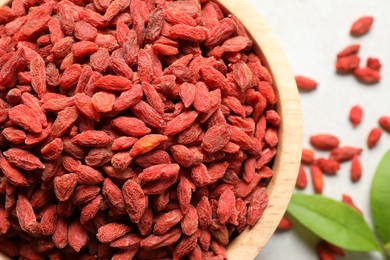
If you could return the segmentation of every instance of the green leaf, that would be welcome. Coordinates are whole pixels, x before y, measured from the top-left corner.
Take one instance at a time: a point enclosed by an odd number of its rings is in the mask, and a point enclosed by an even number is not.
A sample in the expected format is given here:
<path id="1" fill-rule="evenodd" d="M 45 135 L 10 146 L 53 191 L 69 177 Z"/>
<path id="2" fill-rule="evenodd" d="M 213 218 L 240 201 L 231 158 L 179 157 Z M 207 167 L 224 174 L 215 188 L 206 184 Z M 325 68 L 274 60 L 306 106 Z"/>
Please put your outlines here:
<path id="1" fill-rule="evenodd" d="M 390 252 L 390 243 L 388 243 L 384 245 L 384 249 L 389 252 Z"/>
<path id="2" fill-rule="evenodd" d="M 315 234 L 329 242 L 348 250 L 355 251 L 380 251 L 375 236 L 362 216 L 345 204 L 322 196 L 316 195 L 293 194 L 293 195 L 288 208 L 288 213 Z"/>
<path id="3" fill-rule="evenodd" d="M 377 169 L 371 185 L 370 200 L 371 212 L 373 217 L 375 229 L 377 233 L 381 240 L 385 243 L 390 243 L 390 149 L 384 156 L 381 161 Z"/>
<path id="4" fill-rule="evenodd" d="M 384 253 L 387 257 L 387 259 L 390 259 L 390 243 L 388 243 L 384 245 Z"/>

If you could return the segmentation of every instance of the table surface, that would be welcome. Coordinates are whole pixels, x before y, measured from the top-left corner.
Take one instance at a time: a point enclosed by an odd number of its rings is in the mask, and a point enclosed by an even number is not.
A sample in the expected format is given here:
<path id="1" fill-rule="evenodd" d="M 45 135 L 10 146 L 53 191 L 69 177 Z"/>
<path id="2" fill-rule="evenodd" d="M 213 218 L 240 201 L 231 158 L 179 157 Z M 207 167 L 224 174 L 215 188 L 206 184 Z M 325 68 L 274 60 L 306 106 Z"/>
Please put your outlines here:
<path id="1" fill-rule="evenodd" d="M 378 118 L 382 115 L 390 115 L 390 16 L 388 12 L 390 8 L 390 1 L 386 0 L 371 1 L 367 0 L 325 0 L 321 1 L 307 0 L 248 0 L 265 19 L 274 32 L 284 49 L 295 74 L 307 75 L 317 80 L 319 84 L 318 88 L 315 92 L 301 94 L 304 130 L 304 147 L 309 147 L 308 139 L 310 135 L 318 133 L 332 133 L 339 137 L 342 145 L 350 145 L 359 146 L 364 148 L 361 158 L 363 169 L 363 178 L 355 184 L 350 181 L 350 162 L 343 163 L 340 170 L 336 176 L 325 176 L 324 195 L 340 201 L 343 193 L 349 194 L 354 200 L 358 207 L 362 209 L 367 220 L 372 224 L 369 208 L 369 190 L 374 172 L 382 156 L 390 147 L 390 137 L 388 133 L 384 133 L 377 147 L 372 150 L 368 150 L 366 144 L 367 135 L 371 128 L 376 127 Z M 297 225 L 293 231 L 274 234 L 256 260 L 297 260 L 308 260 L 317 259 L 315 248 L 318 238 L 303 227 Z M 361 48 L 359 54 L 362 60 L 361 65 L 365 65 L 367 57 L 379 57 L 383 65 L 381 72 L 383 78 L 379 84 L 369 86 L 361 84 L 352 76 L 341 76 L 336 74 L 334 68 L 336 53 L 344 47 L 352 43 L 361 43 Z M 368 34 L 359 38 L 349 36 L 349 29 L 354 20 L 363 15 L 372 15 L 375 19 L 374 25 Z M 364 111 L 363 122 L 355 130 L 351 125 L 348 118 L 350 108 L 356 104 L 361 105 Z M 380 255 L 347 252 L 346 260 L 359 259 L 381 259 Z M 310 182 L 304 193 L 314 193 Z M 327 156 L 327 153 L 316 152 L 316 156 Z"/>

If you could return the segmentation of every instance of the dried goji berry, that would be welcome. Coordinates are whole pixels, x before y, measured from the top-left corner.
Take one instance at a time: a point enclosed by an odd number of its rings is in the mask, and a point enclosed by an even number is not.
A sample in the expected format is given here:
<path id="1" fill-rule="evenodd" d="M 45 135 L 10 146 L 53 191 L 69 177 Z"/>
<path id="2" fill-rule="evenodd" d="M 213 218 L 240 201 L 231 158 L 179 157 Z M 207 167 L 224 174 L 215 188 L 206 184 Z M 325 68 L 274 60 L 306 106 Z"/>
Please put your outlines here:
<path id="1" fill-rule="evenodd" d="M 371 69 L 379 71 L 381 69 L 382 65 L 379 59 L 377 58 L 370 57 L 367 59 L 367 63 L 366 66 Z"/>
<path id="2" fill-rule="evenodd" d="M 278 230 L 282 230 L 282 231 L 286 230 L 290 230 L 292 228 L 293 224 L 290 219 L 286 216 L 283 216 L 278 226 Z"/>
<path id="3" fill-rule="evenodd" d="M 390 117 L 388 116 L 381 116 L 378 121 L 379 124 L 385 131 L 390 132 Z"/>
<path id="4" fill-rule="evenodd" d="M 343 56 L 339 58 L 338 59 L 335 66 L 337 71 L 343 73 L 353 72 L 353 71 L 359 67 L 360 62 L 360 58 L 356 55 L 349 55 L 347 56 Z"/>
<path id="5" fill-rule="evenodd" d="M 354 22 L 351 27 L 350 32 L 353 36 L 360 36 L 368 32 L 370 29 L 374 21 L 374 18 L 370 16 L 365 16 L 361 17 Z"/>
<path id="6" fill-rule="evenodd" d="M 357 79 L 364 83 L 369 84 L 373 84 L 379 82 L 381 78 L 381 76 L 379 72 L 370 68 L 366 67 L 364 68 L 358 68 L 354 70 L 354 74 Z"/>
<path id="7" fill-rule="evenodd" d="M 77 183 L 78 176 L 74 173 L 69 173 L 71 174 L 66 174 L 62 176 L 59 176 L 55 177 L 54 182 L 54 189 L 56 196 L 59 201 L 65 201 L 69 199 L 76 187 Z"/>
<path id="8" fill-rule="evenodd" d="M 17 148 L 10 148 L 10 149 L 2 153 L 7 159 L 7 161 L 19 168 L 30 171 L 33 170 L 43 170 L 45 167 L 41 160 L 29 152 L 28 151 Z"/>
<path id="9" fill-rule="evenodd" d="M 329 134 L 318 134 L 310 137 L 310 142 L 312 146 L 319 150 L 331 150 L 337 148 L 339 145 L 339 140 L 336 136 Z"/>
<path id="10" fill-rule="evenodd" d="M 311 149 L 303 148 L 302 153 L 301 162 L 304 164 L 309 165 L 313 163 L 314 161 L 314 153 Z"/>
<path id="11" fill-rule="evenodd" d="M 381 137 L 382 133 L 382 130 L 379 128 L 373 128 L 369 133 L 369 134 L 367 138 L 367 146 L 371 149 L 376 146 Z"/>
<path id="12" fill-rule="evenodd" d="M 340 169 L 340 165 L 338 161 L 331 159 L 318 158 L 315 162 L 324 174 L 333 175 Z"/>
<path id="13" fill-rule="evenodd" d="M 255 191 L 250 202 L 248 209 L 248 218 L 247 222 L 249 226 L 254 226 L 257 221 L 262 215 L 264 211 L 268 204 L 268 196 L 266 188 L 260 188 L 256 190 Z"/>
<path id="14" fill-rule="evenodd" d="M 311 91 L 317 88 L 317 82 L 307 77 L 298 75 L 300 76 L 295 76 L 295 80 L 298 88 L 300 91 Z"/>
<path id="15" fill-rule="evenodd" d="M 350 170 L 351 176 L 351 180 L 355 182 L 359 180 L 361 180 L 360 179 L 362 175 L 362 167 L 358 155 L 354 155 L 352 159 L 351 166 L 351 172 Z"/>
<path id="16" fill-rule="evenodd" d="M 330 158 L 335 160 L 341 162 L 347 161 L 352 159 L 354 155 L 360 155 L 363 149 L 349 146 L 345 146 L 343 147 L 336 148 L 331 151 Z"/>
<path id="17" fill-rule="evenodd" d="M 138 223 L 139 222 L 147 207 L 147 198 L 144 193 L 141 187 L 136 182 L 129 180 L 123 185 L 122 190 L 122 192 L 124 200 L 125 200 L 126 210 L 130 218 L 134 223 Z"/>
<path id="18" fill-rule="evenodd" d="M 349 45 L 343 49 L 337 54 L 337 58 L 339 58 L 356 54 L 360 49 L 360 44 L 352 44 L 350 45 Z"/>
<path id="19" fill-rule="evenodd" d="M 82 225 L 78 220 L 74 220 L 69 224 L 67 233 L 68 237 L 68 242 L 71 247 L 77 252 L 78 252 L 87 244 L 88 240 L 88 234 L 84 227 Z"/>
<path id="20" fill-rule="evenodd" d="M 103 243 L 111 242 L 116 239 L 123 236 L 131 230 L 131 227 L 123 224 L 117 223 L 113 222 L 115 223 L 110 223 L 99 228 L 96 236 L 99 241 Z"/>
<path id="21" fill-rule="evenodd" d="M 219 198 L 218 203 L 218 210 L 217 208 L 218 219 L 220 220 L 221 224 L 225 224 L 230 218 L 233 213 L 233 211 L 235 208 L 235 196 L 232 190 L 228 189 L 223 192 Z"/>
<path id="22" fill-rule="evenodd" d="M 335 260 L 335 258 L 332 253 L 330 249 L 329 250 L 323 242 L 319 242 L 317 246 L 317 254 L 320 260 Z"/>
<path id="23" fill-rule="evenodd" d="M 304 167 L 303 169 L 303 165 L 301 163 L 300 168 L 298 174 L 296 185 L 297 188 L 302 189 L 306 188 L 307 184 L 307 177 Z"/>
<path id="24" fill-rule="evenodd" d="M 351 108 L 349 115 L 350 120 L 353 126 L 355 127 L 360 124 L 361 121 L 363 116 L 363 112 L 362 108 L 358 105 L 356 105 Z"/>
<path id="25" fill-rule="evenodd" d="M 324 183 L 323 178 L 323 174 L 321 170 L 318 166 L 314 165 L 311 165 L 310 168 L 311 175 L 314 189 L 316 193 L 320 193 L 320 195 L 323 191 Z"/>

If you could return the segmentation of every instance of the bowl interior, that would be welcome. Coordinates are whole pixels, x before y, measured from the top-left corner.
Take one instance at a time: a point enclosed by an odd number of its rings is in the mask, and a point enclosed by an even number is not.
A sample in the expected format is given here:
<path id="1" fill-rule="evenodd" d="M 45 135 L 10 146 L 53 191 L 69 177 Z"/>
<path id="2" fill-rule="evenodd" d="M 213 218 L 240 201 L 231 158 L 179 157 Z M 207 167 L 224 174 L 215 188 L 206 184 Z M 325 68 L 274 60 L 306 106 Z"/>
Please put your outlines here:
<path id="1" fill-rule="evenodd" d="M 269 200 L 269 204 L 263 215 L 257 224 L 251 229 L 247 229 L 243 232 L 230 243 L 227 251 L 229 259 L 254 259 L 274 232 L 278 224 L 286 209 L 294 188 L 300 160 L 302 143 L 302 127 L 299 97 L 296 85 L 289 65 L 282 49 L 279 45 L 270 29 L 265 22 L 262 17 L 253 10 L 253 6 L 245 0 L 219 0 L 219 3 L 226 14 L 233 14 L 243 23 L 254 44 L 253 49 L 261 58 L 263 63 L 269 70 L 273 78 L 276 91 L 279 98 L 277 110 L 282 119 L 282 122 L 279 129 L 279 137 L 278 152 L 274 161 L 273 168 L 275 174 L 268 186 Z M 12 1 L 6 0 L 0 0 L 0 7 L 8 4 Z M 0 259 L 8 259 L 3 256 L 0 253 Z"/>

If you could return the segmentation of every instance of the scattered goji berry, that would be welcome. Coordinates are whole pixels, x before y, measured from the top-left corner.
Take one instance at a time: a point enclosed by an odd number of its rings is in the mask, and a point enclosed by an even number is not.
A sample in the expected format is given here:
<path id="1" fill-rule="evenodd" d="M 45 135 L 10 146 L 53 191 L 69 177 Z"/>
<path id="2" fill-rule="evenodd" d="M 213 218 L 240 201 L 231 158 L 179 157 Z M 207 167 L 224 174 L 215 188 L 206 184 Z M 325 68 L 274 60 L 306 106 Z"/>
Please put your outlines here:
<path id="1" fill-rule="evenodd" d="M 335 258 L 332 253 L 332 251 L 323 243 L 325 242 L 319 242 L 317 246 L 317 254 L 320 260 L 335 260 Z"/>
<path id="2" fill-rule="evenodd" d="M 362 68 L 358 68 L 354 70 L 354 74 L 357 79 L 364 83 L 369 84 L 374 84 L 380 81 L 381 77 L 380 73 L 376 70 L 366 67 Z"/>
<path id="3" fill-rule="evenodd" d="M 353 36 L 360 36 L 366 34 L 370 29 L 374 21 L 374 18 L 371 16 L 365 16 L 361 17 L 354 22 L 351 27 L 350 32 Z"/>
<path id="4" fill-rule="evenodd" d="M 295 76 L 295 80 L 298 88 L 300 91 L 311 91 L 317 88 L 318 84 L 317 82 L 307 77 L 298 75 L 299 76 Z"/>
<path id="5" fill-rule="evenodd" d="M 362 175 L 362 168 L 360 160 L 358 155 L 354 155 L 352 159 L 351 166 L 351 171 L 350 169 L 351 176 L 351 180 L 354 182 L 359 181 Z"/>
<path id="6" fill-rule="evenodd" d="M 360 44 L 351 44 L 343 49 L 337 54 L 337 58 L 339 58 L 352 55 L 357 54 L 360 49 Z"/>
<path id="7" fill-rule="evenodd" d="M 289 218 L 285 215 L 286 216 L 283 216 L 278 226 L 278 230 L 284 231 L 286 230 L 290 230 L 293 226 L 293 224 Z"/>
<path id="8" fill-rule="evenodd" d="M 380 139 L 382 135 L 382 130 L 379 128 L 373 128 L 369 133 L 368 137 L 367 138 L 367 146 L 371 149 L 376 146 Z"/>
<path id="9" fill-rule="evenodd" d="M 347 73 L 352 72 L 359 67 L 360 62 L 360 58 L 356 55 L 349 55 L 347 56 L 343 56 L 337 59 L 336 65 L 335 65 L 337 72 L 343 73 Z"/>
<path id="10" fill-rule="evenodd" d="M 379 118 L 378 122 L 381 127 L 386 131 L 390 133 L 390 116 L 383 116 Z"/>
<path id="11" fill-rule="evenodd" d="M 299 170 L 297 179 L 296 183 L 296 187 L 300 189 L 302 189 L 306 188 L 307 184 L 307 176 L 304 168 L 302 164 L 301 163 Z"/>
<path id="12" fill-rule="evenodd" d="M 334 149 L 338 147 L 340 142 L 338 138 L 336 136 L 329 134 L 318 134 L 316 135 L 312 135 L 310 138 L 310 142 L 313 147 L 319 150 L 330 150 Z"/>
<path id="13" fill-rule="evenodd" d="M 367 60 L 366 66 L 371 69 L 379 71 L 381 69 L 382 65 L 379 59 L 377 58 L 371 57 L 370 56 Z"/>
<path id="14" fill-rule="evenodd" d="M 353 126 L 356 127 L 359 125 L 363 117 L 363 112 L 362 108 L 358 105 L 356 105 L 352 107 L 349 114 L 349 118 Z"/>
<path id="15" fill-rule="evenodd" d="M 315 162 L 324 174 L 333 175 L 337 173 L 337 172 L 340 168 L 340 165 L 338 161 L 332 159 L 318 158 Z"/>
<path id="16" fill-rule="evenodd" d="M 345 194 L 343 194 L 342 197 L 342 202 L 348 205 L 355 210 L 361 215 L 363 215 L 362 211 L 355 205 L 352 199 L 349 195 Z"/>
<path id="17" fill-rule="evenodd" d="M 313 163 L 314 161 L 314 151 L 310 149 L 304 148 L 303 147 L 301 161 L 304 164 L 309 165 Z"/>
<path id="18" fill-rule="evenodd" d="M 323 174 L 321 170 L 318 166 L 314 165 L 311 165 L 310 168 L 311 175 L 312 179 L 313 187 L 316 193 L 322 194 L 324 185 Z"/>
<path id="19" fill-rule="evenodd" d="M 330 155 L 330 159 L 337 160 L 335 161 L 342 162 L 347 161 L 352 159 L 355 155 L 360 155 L 363 149 L 350 146 L 342 146 L 344 147 L 339 147 L 332 150 Z"/>

